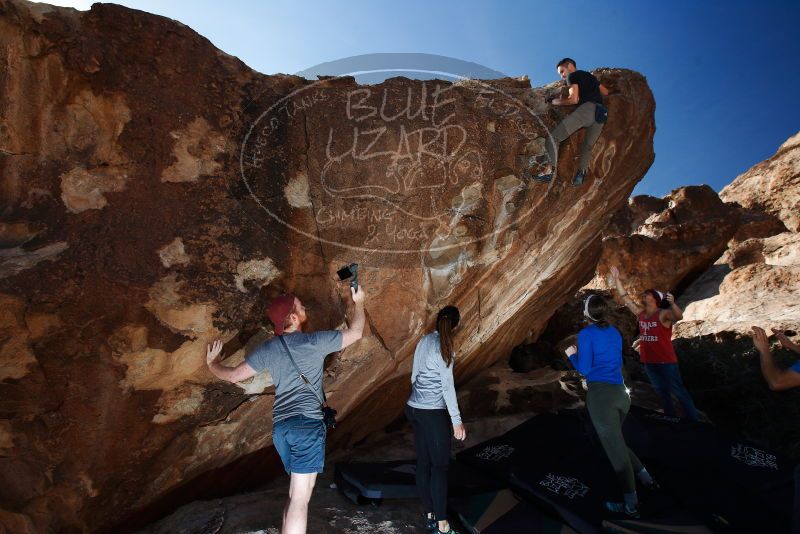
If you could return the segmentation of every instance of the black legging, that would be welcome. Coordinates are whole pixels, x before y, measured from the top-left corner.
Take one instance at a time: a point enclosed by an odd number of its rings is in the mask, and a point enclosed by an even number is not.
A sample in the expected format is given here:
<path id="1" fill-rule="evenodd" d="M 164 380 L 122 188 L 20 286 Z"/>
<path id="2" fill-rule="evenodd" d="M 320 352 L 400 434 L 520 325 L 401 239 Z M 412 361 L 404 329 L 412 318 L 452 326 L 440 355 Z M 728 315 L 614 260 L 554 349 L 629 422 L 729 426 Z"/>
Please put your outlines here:
<path id="1" fill-rule="evenodd" d="M 451 429 L 450 418 L 446 409 L 419 409 L 406 405 L 405 412 L 413 428 L 417 458 L 416 471 L 416 482 L 417 490 L 427 513 L 432 512 L 437 521 L 447 520 L 447 472 L 450 459 L 451 437 Z"/>

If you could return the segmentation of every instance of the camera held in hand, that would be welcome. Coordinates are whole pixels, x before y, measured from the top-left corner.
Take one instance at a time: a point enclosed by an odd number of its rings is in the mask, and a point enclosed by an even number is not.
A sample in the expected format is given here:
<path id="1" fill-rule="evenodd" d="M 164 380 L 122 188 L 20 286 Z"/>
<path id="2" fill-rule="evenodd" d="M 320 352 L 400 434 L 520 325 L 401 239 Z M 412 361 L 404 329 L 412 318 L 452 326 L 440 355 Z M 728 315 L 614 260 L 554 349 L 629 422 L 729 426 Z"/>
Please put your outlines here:
<path id="1" fill-rule="evenodd" d="M 351 287 L 356 290 L 358 289 L 358 263 L 350 263 L 352 264 L 343 267 L 337 271 L 338 278 L 342 281 L 352 278 L 350 282 Z"/>
<path id="2" fill-rule="evenodd" d="M 334 429 L 336 426 L 336 416 L 338 412 L 334 409 L 326 404 L 322 407 L 323 417 L 323 421 L 327 429 Z"/>

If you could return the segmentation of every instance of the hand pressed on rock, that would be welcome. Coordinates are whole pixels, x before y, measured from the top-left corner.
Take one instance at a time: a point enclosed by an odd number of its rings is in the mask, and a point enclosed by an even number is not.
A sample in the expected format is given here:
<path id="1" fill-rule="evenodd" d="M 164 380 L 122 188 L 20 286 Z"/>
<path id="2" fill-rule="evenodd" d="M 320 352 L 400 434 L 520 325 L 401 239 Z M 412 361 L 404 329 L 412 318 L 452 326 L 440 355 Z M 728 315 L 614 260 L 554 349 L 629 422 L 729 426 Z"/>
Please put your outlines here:
<path id="1" fill-rule="evenodd" d="M 761 352 L 768 353 L 770 352 L 770 348 L 768 338 L 766 332 L 761 328 L 753 325 L 752 330 L 752 336 L 755 348 Z"/>
<path id="2" fill-rule="evenodd" d="M 222 349 L 223 344 L 221 340 L 216 340 L 207 346 L 207 365 L 210 365 L 218 360 Z"/>
<path id="3" fill-rule="evenodd" d="M 776 336 L 779 341 L 784 348 L 791 350 L 800 352 L 800 347 L 796 344 L 790 340 L 788 338 L 783 331 L 773 328 L 771 330 Z"/>

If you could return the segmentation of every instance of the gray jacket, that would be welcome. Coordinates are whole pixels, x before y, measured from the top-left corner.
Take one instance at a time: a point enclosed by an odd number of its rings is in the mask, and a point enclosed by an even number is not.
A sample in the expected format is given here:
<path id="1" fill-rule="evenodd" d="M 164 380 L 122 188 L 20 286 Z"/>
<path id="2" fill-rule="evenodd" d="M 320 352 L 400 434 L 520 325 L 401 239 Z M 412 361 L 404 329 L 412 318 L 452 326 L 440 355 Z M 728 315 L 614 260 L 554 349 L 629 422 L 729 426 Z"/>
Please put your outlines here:
<path id="1" fill-rule="evenodd" d="M 424 336 L 416 346 L 411 377 L 412 389 L 407 405 L 420 409 L 442 409 L 446 408 L 454 425 L 462 423 L 456 397 L 453 375 L 453 364 L 447 367 L 440 353 L 439 333 L 435 331 Z"/>

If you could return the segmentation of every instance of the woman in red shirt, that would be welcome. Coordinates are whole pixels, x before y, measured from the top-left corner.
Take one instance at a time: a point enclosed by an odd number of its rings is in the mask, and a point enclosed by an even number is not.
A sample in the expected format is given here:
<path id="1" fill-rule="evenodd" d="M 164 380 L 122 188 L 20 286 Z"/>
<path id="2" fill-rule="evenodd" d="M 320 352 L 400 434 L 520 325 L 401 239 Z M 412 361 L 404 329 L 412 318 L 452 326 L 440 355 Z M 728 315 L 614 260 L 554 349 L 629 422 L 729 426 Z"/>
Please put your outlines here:
<path id="1" fill-rule="evenodd" d="M 677 306 L 671 293 L 663 294 L 653 289 L 648 289 L 641 294 L 641 302 L 637 303 L 629 297 L 622 284 L 620 274 L 616 267 L 611 267 L 611 278 L 619 296 L 627 307 L 637 316 L 640 334 L 638 348 L 640 355 L 640 360 L 653 387 L 660 396 L 665 415 L 674 417 L 676 414 L 671 395 L 675 395 L 681 404 L 687 417 L 694 420 L 700 420 L 699 415 L 692 399 L 682 380 L 675 351 L 671 341 L 673 324 L 683 318 L 682 310 Z"/>

